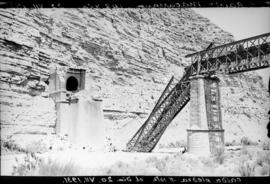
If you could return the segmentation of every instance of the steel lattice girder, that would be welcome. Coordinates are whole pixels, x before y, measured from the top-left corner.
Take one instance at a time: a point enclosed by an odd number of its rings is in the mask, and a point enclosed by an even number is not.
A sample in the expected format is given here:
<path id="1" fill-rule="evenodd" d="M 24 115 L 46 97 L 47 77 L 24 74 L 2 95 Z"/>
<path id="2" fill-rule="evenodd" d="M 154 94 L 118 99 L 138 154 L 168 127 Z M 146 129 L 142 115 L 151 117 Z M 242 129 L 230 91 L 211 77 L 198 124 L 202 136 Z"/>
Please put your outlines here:
<path id="1" fill-rule="evenodd" d="M 161 96 L 146 122 L 141 127 L 127 145 L 127 149 L 130 151 L 137 151 L 148 152 L 152 151 L 169 124 L 187 103 L 190 97 L 190 85 L 188 81 L 189 77 L 194 75 L 203 74 L 209 75 L 218 71 L 224 71 L 227 73 L 234 73 L 252 70 L 269 66 L 270 54 L 270 33 L 262 35 L 219 46 L 203 51 L 185 56 L 187 57 L 191 57 L 192 64 L 186 68 L 185 73 L 181 80 L 175 85 L 170 81 Z"/>
<path id="2" fill-rule="evenodd" d="M 270 54 L 270 33 L 265 34 L 250 38 L 231 43 L 215 47 L 206 51 L 202 51 L 194 54 L 188 55 L 185 57 L 191 57 L 192 65 L 191 64 L 192 70 L 191 75 L 202 74 L 207 74 L 210 72 L 214 72 L 220 70 L 228 71 L 233 70 L 234 74 L 239 69 L 244 67 L 237 67 L 245 63 L 245 70 L 241 70 L 238 72 L 248 71 L 254 69 L 253 67 L 248 67 L 249 63 L 251 64 L 255 57 L 261 59 L 266 56 Z M 257 59 L 258 67 L 267 67 L 268 65 L 264 61 L 262 65 Z M 229 69 L 233 67 L 235 69 Z"/>
<path id="3" fill-rule="evenodd" d="M 169 124 L 172 120 L 188 102 L 190 97 L 189 96 L 190 84 L 186 83 L 185 89 L 183 89 L 183 91 L 179 90 L 174 93 L 173 94 L 173 100 L 167 107 L 162 114 L 161 118 L 157 121 L 156 120 L 155 124 L 149 132 L 145 131 L 146 135 L 146 136 L 141 138 L 137 145 L 136 144 L 133 150 L 133 151 L 150 152 L 155 146 L 161 137 L 163 133 Z"/>
<path id="4" fill-rule="evenodd" d="M 139 139 L 142 135 L 143 131 L 145 135 L 145 132 L 147 128 L 146 126 L 151 127 L 151 123 L 154 123 L 151 121 L 155 121 L 153 119 L 154 117 L 155 119 L 157 108 L 159 113 L 162 106 L 163 108 L 164 106 L 164 101 L 167 96 L 172 92 L 174 85 L 175 87 L 174 81 L 174 77 L 172 77 L 166 87 L 159 99 L 154 108 L 150 114 L 148 118 L 138 131 L 136 133 L 132 139 L 128 142 L 127 146 L 127 150 L 133 149 L 131 148 L 137 143 Z"/>
<path id="5" fill-rule="evenodd" d="M 138 139 L 141 135 L 143 131 L 142 131 L 145 127 L 147 124 L 147 123 L 152 117 L 157 108 L 159 108 L 159 107 L 161 103 L 167 95 L 171 92 L 172 88 L 171 86 L 173 86 L 174 77 L 172 76 L 170 80 L 165 88 L 165 89 L 159 99 L 154 108 L 150 114 L 147 120 L 146 121 L 140 128 L 133 137 L 128 143 L 127 145 L 127 149 L 129 150 L 135 145 L 138 140 Z"/>

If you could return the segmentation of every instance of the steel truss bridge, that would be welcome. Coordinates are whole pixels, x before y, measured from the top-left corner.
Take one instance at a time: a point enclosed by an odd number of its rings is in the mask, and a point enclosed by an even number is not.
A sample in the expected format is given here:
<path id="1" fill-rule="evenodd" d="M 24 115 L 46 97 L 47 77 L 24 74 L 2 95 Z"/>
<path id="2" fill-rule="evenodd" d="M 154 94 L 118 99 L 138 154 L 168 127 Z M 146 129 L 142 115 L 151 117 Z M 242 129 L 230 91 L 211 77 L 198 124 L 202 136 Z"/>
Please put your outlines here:
<path id="1" fill-rule="evenodd" d="M 186 58 L 191 58 L 191 65 L 185 68 L 184 76 L 179 80 L 177 80 L 173 77 L 171 78 L 148 118 L 127 144 L 126 151 L 145 152 L 151 152 L 155 147 L 166 129 L 170 123 L 175 117 L 185 106 L 190 101 L 190 77 L 197 75 L 211 76 L 217 72 L 228 74 L 244 72 L 269 67 L 270 57 L 270 33 L 265 34 L 214 47 L 209 46 L 206 50 L 187 55 Z"/>

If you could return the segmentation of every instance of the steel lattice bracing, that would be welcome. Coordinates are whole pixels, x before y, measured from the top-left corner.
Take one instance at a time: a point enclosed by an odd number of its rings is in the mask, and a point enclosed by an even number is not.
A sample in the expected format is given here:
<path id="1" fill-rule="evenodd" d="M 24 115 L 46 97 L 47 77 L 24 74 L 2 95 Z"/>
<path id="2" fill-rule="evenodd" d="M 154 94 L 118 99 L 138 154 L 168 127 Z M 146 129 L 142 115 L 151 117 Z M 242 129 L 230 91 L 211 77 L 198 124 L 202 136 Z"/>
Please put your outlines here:
<path id="1" fill-rule="evenodd" d="M 159 100 L 146 121 L 127 144 L 127 151 L 131 151 L 148 152 L 152 151 L 152 150 L 158 142 L 168 125 L 187 103 L 189 100 L 190 83 L 186 80 L 189 77 L 184 77 L 179 81 L 175 84 L 173 76 L 165 89 Z"/>
<path id="2" fill-rule="evenodd" d="M 228 74 L 249 71 L 262 68 L 269 67 L 270 45 L 270 33 L 265 34 L 238 41 L 216 47 L 203 51 L 192 54 L 185 56 L 191 58 L 192 67 L 191 68 L 190 75 L 203 74 L 210 75 L 208 74 L 213 73 L 219 70 Z"/>
<path id="3" fill-rule="evenodd" d="M 163 133 L 169 124 L 174 118 L 188 102 L 190 98 L 190 84 L 188 80 L 190 75 L 189 74 L 192 66 L 188 66 L 184 75 L 180 81 L 178 81 L 172 77 L 166 87 L 155 106 L 150 114 L 148 118 L 145 122 L 135 134 L 132 139 L 128 142 L 127 147 L 127 151 L 133 151 L 150 152 L 155 146 L 161 137 Z"/>
<path id="4" fill-rule="evenodd" d="M 213 74 L 217 71 L 222 71 L 229 74 L 248 71 L 268 67 L 270 58 L 270 33 L 261 35 L 212 48 L 209 48 L 203 51 L 185 56 L 191 58 L 191 65 L 185 69 L 185 73 L 181 80 L 177 82 L 173 77 L 171 79 L 148 118 L 145 122 L 128 143 L 127 146 L 127 151 L 149 152 L 153 150 L 167 127 L 174 118 L 184 107 L 188 102 L 190 98 L 190 88 L 189 77 L 200 74 L 205 75 L 209 75 Z"/>

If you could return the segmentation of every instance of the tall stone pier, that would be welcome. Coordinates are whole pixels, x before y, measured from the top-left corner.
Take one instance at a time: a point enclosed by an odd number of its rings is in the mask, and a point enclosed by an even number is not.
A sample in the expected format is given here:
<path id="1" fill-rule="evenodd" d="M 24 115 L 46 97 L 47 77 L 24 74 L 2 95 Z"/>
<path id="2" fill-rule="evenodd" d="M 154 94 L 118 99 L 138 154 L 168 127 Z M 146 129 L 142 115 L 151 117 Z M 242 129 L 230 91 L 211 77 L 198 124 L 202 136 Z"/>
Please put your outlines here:
<path id="1" fill-rule="evenodd" d="M 190 96 L 190 125 L 187 131 L 188 148 L 188 152 L 198 154 L 214 154 L 217 152 L 224 151 L 224 130 L 222 127 L 222 123 L 220 103 L 219 80 L 217 77 L 206 77 L 198 75 L 190 78 L 191 85 Z"/>
<path id="2" fill-rule="evenodd" d="M 50 86 L 50 97 L 55 101 L 56 115 L 57 115 L 56 122 L 56 134 L 68 135 L 68 140 L 74 145 L 81 147 L 86 147 L 88 146 L 92 148 L 92 150 L 103 150 L 105 143 L 105 128 L 104 124 L 103 115 L 102 100 L 94 99 L 90 95 L 81 96 L 77 93 L 85 89 L 85 69 L 75 69 L 70 68 L 67 70 L 62 69 L 62 70 L 53 68 L 51 71 L 49 84 Z"/>
<path id="3" fill-rule="evenodd" d="M 82 98 L 79 98 L 77 103 L 73 104 L 69 112 L 72 113 L 66 114 L 69 118 L 68 127 L 69 125 L 68 133 L 70 142 L 75 145 L 83 147 L 84 146 L 90 146 L 93 150 L 97 151 L 98 150 L 102 150 L 105 143 L 105 127 L 103 117 L 102 104 L 102 100 L 86 100 Z"/>

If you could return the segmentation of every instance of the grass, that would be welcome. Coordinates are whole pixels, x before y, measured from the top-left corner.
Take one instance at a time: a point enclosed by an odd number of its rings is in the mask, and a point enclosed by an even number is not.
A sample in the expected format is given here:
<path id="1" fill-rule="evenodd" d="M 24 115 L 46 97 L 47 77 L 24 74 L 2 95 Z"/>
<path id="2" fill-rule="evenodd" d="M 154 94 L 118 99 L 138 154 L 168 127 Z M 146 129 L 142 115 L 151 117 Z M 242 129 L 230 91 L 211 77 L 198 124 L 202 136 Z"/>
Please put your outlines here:
<path id="1" fill-rule="evenodd" d="M 241 143 L 243 145 L 256 145 L 258 144 L 254 142 L 249 139 L 248 137 L 244 136 L 243 138 L 242 136 Z"/>
<path id="2" fill-rule="evenodd" d="M 255 172 L 255 167 L 254 165 L 250 163 L 245 160 L 242 160 L 239 167 L 238 166 L 238 170 L 241 176 L 243 177 L 250 176 L 254 176 Z"/>
<path id="3" fill-rule="evenodd" d="M 43 153 L 48 151 L 48 149 L 44 143 L 40 140 L 36 141 L 34 141 L 30 143 L 25 147 L 20 146 L 20 145 L 13 140 L 1 140 L 1 148 L 2 148 L 7 151 L 18 153 L 23 153 L 27 154 L 36 153 Z"/>
<path id="4" fill-rule="evenodd" d="M 218 148 L 215 150 L 214 157 L 214 161 L 220 164 L 223 164 L 225 159 L 224 148 Z"/>
<path id="5" fill-rule="evenodd" d="M 270 165 L 266 164 L 263 164 L 262 169 L 260 173 L 262 176 L 268 175 L 269 177 L 270 175 Z"/>
<path id="6" fill-rule="evenodd" d="M 19 145 L 15 144 L 13 140 L 5 141 L 6 140 L 1 140 L 1 150 L 9 151 L 10 152 L 21 152 L 28 153 L 26 150 L 22 149 Z M 1 152 L 2 155 L 2 151 Z"/>
<path id="7" fill-rule="evenodd" d="M 205 157 L 204 156 L 201 160 L 202 164 L 207 167 L 211 168 L 215 167 L 215 162 L 214 164 L 213 158 Z"/>
<path id="8" fill-rule="evenodd" d="M 234 140 L 233 141 L 227 142 L 225 142 L 225 146 L 236 146 L 241 145 Z"/>
<path id="9" fill-rule="evenodd" d="M 145 163 L 140 165 L 140 170 L 145 170 L 145 172 L 167 174 L 189 174 L 193 172 L 210 173 L 214 175 L 227 173 L 230 174 L 229 168 L 235 169 L 239 172 L 238 175 L 245 176 L 265 176 L 270 174 L 270 156 L 269 151 L 263 151 L 261 145 L 254 152 L 253 146 L 249 147 L 244 144 L 250 144 L 249 139 L 243 138 L 242 145 L 242 151 L 226 151 L 225 154 L 223 148 L 216 149 L 216 153 L 212 156 L 204 159 L 200 159 L 195 157 L 190 157 L 189 154 L 182 154 L 179 152 L 164 157 L 157 157 L 154 155 L 142 161 Z M 30 147 L 24 146 L 26 155 L 25 159 L 16 164 L 12 174 L 18 176 L 69 176 L 78 173 L 77 167 L 72 160 L 67 160 L 65 163 L 50 159 L 42 160 L 36 157 L 33 151 L 37 150 L 42 151 L 44 144 L 39 145 L 30 145 Z M 132 163 L 122 163 L 108 167 L 106 166 L 104 170 L 106 174 L 123 172 L 128 173 L 137 171 L 136 164 L 140 163 L 142 160 L 136 158 L 136 162 Z M 1 147 L 4 147 L 8 149 L 18 150 L 22 149 L 18 145 L 11 141 L 1 142 Z M 171 146 L 175 147 L 182 146 L 186 143 L 182 142 L 174 142 Z M 235 164 L 239 159 L 243 159 L 237 167 Z M 34 140 L 36 144 L 38 144 L 38 140 Z M 199 167 L 203 171 L 198 171 Z M 214 168 L 219 168 L 215 172 Z M 169 146 L 169 144 L 165 145 Z"/>
<path id="10" fill-rule="evenodd" d="M 33 153 L 31 154 L 27 153 L 24 159 L 23 163 L 19 163 L 17 159 L 16 160 L 16 164 L 17 165 L 13 166 L 13 170 L 12 175 L 15 176 L 27 176 L 31 175 L 31 172 L 36 169 L 36 168 L 40 161 Z"/>
<path id="11" fill-rule="evenodd" d="M 246 146 L 243 146 L 241 151 L 241 155 L 245 156 L 247 158 L 245 159 L 252 160 L 253 158 L 253 154 L 248 150 Z"/>
<path id="12" fill-rule="evenodd" d="M 76 171 L 75 163 L 71 160 L 70 160 L 64 163 L 60 163 L 59 161 L 50 159 L 44 160 L 46 159 L 41 159 L 37 158 L 34 154 L 27 154 L 25 158 L 23 163 L 18 163 L 18 160 L 16 166 L 14 166 L 12 174 L 14 176 L 65 176 L 74 175 Z"/>
<path id="13" fill-rule="evenodd" d="M 256 160 L 255 163 L 256 161 L 256 166 L 260 167 L 261 168 L 260 173 L 263 176 L 267 175 L 270 176 L 270 154 L 267 152 L 260 152 L 262 153 L 258 153 L 257 156 Z"/>
<path id="14" fill-rule="evenodd" d="M 34 141 L 26 146 L 25 150 L 28 152 L 33 153 L 33 152 L 36 153 L 43 153 L 48 151 L 48 149 L 44 143 L 43 144 L 42 140 L 37 140 L 39 141 Z"/>
<path id="15" fill-rule="evenodd" d="M 270 141 L 267 141 L 263 143 L 263 150 L 270 150 Z"/>
<path id="16" fill-rule="evenodd" d="M 175 141 L 177 142 L 172 142 L 168 144 L 159 144 L 159 147 L 160 149 L 165 148 L 176 148 L 187 147 L 187 142 L 185 141 Z"/>
<path id="17" fill-rule="evenodd" d="M 74 162 L 71 160 L 70 160 L 65 163 L 61 163 L 54 160 L 49 159 L 46 163 L 44 160 L 40 163 L 38 168 L 33 174 L 41 176 L 67 176 L 74 175 L 75 171 L 76 173 L 76 168 Z"/>
<path id="18" fill-rule="evenodd" d="M 264 162 L 265 163 L 269 165 L 270 165 L 270 155 L 266 153 L 263 153 L 258 155 L 256 160 L 256 164 L 260 166 L 263 166 Z"/>

